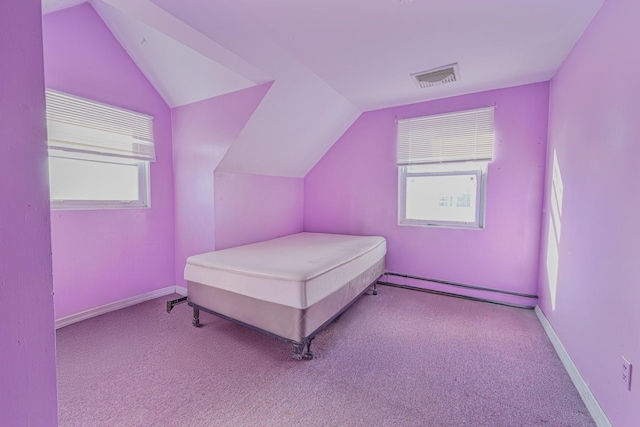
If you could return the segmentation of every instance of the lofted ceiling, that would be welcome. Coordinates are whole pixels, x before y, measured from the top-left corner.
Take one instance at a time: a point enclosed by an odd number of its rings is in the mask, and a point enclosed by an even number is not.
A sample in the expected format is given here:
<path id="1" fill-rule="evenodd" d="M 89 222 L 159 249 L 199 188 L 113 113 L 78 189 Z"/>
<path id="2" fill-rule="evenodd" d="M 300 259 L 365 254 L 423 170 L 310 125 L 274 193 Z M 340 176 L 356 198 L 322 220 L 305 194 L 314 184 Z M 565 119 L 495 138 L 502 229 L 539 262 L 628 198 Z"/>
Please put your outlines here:
<path id="1" fill-rule="evenodd" d="M 220 170 L 288 176 L 304 176 L 359 115 L 365 111 L 498 88 L 550 80 L 601 5 L 603 0 L 315 0 L 227 0 L 89 0 L 92 5 L 127 52 L 169 105 L 175 107 L 271 81 L 271 88 L 219 166 Z M 457 62 L 461 80 L 448 84 L 420 90 L 412 79 L 410 74 Z M 82 0 L 43 0 L 43 14 L 77 5 Z"/>

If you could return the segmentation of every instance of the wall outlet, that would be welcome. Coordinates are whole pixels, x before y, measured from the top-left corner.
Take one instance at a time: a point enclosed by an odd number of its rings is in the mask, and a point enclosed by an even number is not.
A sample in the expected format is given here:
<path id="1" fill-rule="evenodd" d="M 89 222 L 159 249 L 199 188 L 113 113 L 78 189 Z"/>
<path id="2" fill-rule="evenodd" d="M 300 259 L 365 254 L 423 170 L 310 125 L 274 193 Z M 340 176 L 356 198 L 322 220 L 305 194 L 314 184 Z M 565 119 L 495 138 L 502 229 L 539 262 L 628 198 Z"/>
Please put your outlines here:
<path id="1" fill-rule="evenodd" d="M 622 357 L 622 380 L 626 386 L 627 390 L 631 390 L 632 365 L 630 361 L 623 356 Z"/>

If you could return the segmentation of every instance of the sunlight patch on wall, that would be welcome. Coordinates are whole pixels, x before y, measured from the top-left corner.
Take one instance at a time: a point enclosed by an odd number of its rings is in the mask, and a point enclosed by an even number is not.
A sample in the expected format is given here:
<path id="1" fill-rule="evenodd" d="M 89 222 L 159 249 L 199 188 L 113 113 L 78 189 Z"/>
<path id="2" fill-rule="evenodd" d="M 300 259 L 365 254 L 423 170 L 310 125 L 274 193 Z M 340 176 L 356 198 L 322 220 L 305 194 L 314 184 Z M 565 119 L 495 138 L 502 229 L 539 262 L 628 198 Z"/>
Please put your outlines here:
<path id="1" fill-rule="evenodd" d="M 549 222 L 547 241 L 547 247 L 546 266 L 548 282 L 552 306 L 552 310 L 555 310 L 557 294 L 558 282 L 559 251 L 561 232 L 561 223 L 564 188 L 563 187 L 562 177 L 556 151 L 554 150 L 553 154 L 552 177 L 551 200 L 551 212 Z"/>
<path id="2" fill-rule="evenodd" d="M 556 232 L 556 237 L 557 243 L 559 246 L 561 234 L 561 222 L 563 199 L 563 184 L 561 172 L 559 166 L 556 152 L 554 151 L 553 155 L 552 184 L 551 204 L 552 206 L 552 217 Z"/>
<path id="3" fill-rule="evenodd" d="M 559 257 L 556 232 L 555 227 L 552 221 L 550 221 L 547 239 L 547 246 L 546 267 L 548 282 L 552 305 L 552 310 L 555 310 L 557 291 L 557 282 Z"/>

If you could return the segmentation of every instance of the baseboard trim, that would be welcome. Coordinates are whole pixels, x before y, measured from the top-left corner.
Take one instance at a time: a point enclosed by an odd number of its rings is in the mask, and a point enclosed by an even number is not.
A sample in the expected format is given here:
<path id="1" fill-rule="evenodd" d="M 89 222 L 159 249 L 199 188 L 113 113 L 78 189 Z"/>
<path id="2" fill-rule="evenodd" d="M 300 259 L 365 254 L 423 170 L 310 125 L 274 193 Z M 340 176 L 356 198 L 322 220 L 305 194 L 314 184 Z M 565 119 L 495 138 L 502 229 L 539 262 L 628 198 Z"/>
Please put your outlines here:
<path id="1" fill-rule="evenodd" d="M 186 289 L 182 287 L 172 286 L 167 286 L 167 287 L 152 291 L 143 294 L 128 298 L 91 309 L 57 319 L 55 323 L 56 330 L 65 326 L 66 326 L 101 315 L 147 301 L 157 298 L 175 293 L 180 293 L 177 288 L 181 288 L 185 290 L 185 296 L 186 294 Z"/>
<path id="2" fill-rule="evenodd" d="M 548 320 L 540 308 L 536 305 L 535 312 L 552 344 L 587 408 L 598 427 L 611 427 L 611 424 L 589 387 L 577 368 Z"/>
<path id="3" fill-rule="evenodd" d="M 176 285 L 175 288 L 176 288 L 175 291 L 176 293 L 182 296 L 187 296 L 187 288 L 182 286 Z"/>

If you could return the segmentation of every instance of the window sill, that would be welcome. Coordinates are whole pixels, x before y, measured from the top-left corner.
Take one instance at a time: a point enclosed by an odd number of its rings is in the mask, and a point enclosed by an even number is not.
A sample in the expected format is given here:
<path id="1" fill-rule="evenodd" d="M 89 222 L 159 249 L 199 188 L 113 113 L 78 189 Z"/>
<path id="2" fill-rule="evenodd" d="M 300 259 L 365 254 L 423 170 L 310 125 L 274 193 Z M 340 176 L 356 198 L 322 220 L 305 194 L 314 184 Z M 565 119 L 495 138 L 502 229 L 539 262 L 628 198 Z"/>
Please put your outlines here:
<path id="1" fill-rule="evenodd" d="M 150 206 L 140 202 L 122 203 L 87 202 L 53 202 L 52 200 L 50 207 L 51 211 L 62 211 L 85 210 L 125 210 L 140 209 L 138 210 L 150 209 Z"/>

